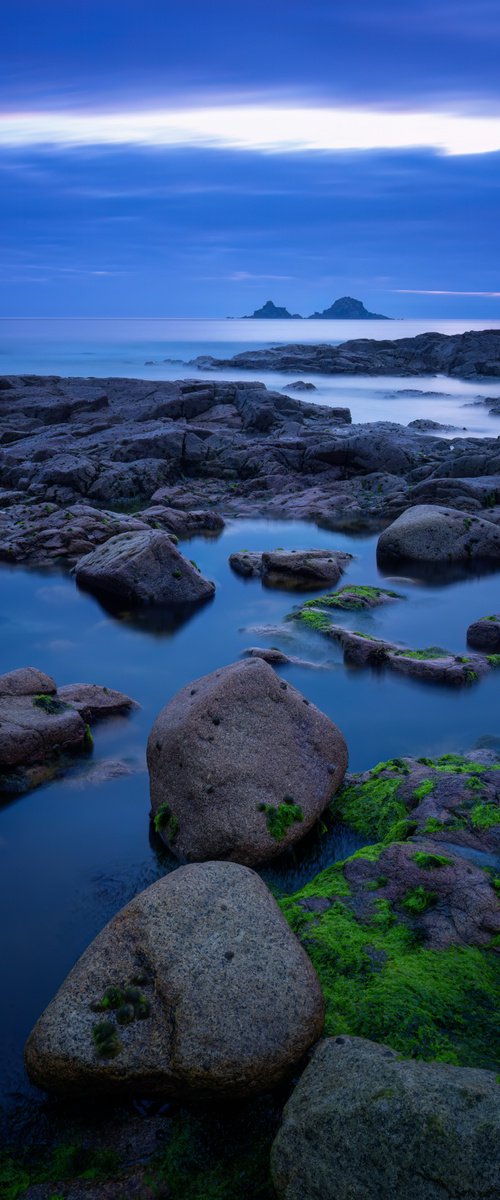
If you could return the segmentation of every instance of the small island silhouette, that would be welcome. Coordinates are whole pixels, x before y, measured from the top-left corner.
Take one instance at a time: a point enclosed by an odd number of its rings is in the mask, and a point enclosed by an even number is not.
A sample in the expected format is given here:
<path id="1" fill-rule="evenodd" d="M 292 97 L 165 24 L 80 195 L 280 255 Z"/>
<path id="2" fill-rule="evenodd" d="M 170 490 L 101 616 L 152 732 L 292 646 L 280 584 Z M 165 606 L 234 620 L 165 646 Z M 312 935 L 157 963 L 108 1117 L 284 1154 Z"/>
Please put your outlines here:
<path id="1" fill-rule="evenodd" d="M 381 314 L 373 313 L 367 310 L 361 301 L 351 297 L 345 296 L 336 300 L 327 308 L 320 312 L 315 312 L 307 319 L 388 320 L 393 319 Z M 268 300 L 262 307 L 257 309 L 251 314 L 245 315 L 243 319 L 303 319 L 299 313 L 291 314 L 286 307 L 276 306 L 272 300 Z"/>

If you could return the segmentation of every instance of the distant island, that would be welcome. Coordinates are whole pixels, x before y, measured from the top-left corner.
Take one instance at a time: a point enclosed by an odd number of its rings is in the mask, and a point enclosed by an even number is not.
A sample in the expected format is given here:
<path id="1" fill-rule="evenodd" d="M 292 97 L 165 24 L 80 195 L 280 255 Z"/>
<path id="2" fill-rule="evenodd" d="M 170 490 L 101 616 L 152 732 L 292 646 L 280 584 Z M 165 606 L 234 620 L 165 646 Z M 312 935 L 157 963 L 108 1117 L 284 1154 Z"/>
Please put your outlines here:
<path id="1" fill-rule="evenodd" d="M 360 300 L 345 296 L 336 300 L 327 308 L 320 312 L 313 313 L 308 319 L 323 319 L 370 320 L 392 320 L 388 316 L 368 311 Z M 269 299 L 262 307 L 256 310 L 251 315 L 247 315 L 242 319 L 303 319 L 299 313 L 292 314 L 284 307 L 277 306 Z"/>

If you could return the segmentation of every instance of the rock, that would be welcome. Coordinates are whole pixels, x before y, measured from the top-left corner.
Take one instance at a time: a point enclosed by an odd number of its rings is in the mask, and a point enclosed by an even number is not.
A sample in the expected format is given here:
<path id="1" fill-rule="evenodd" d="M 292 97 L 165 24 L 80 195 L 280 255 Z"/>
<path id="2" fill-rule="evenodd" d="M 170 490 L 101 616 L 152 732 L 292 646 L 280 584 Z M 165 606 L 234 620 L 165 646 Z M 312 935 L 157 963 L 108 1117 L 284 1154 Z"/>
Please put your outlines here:
<path id="1" fill-rule="evenodd" d="M 215 585 L 203 577 L 200 573 L 175 547 L 166 533 L 152 530 L 127 533 L 111 538 L 91 553 L 78 561 L 75 571 L 76 579 L 79 585 L 93 592 L 120 598 L 136 604 L 182 604 L 198 602 L 210 598 L 215 593 Z"/>
<path id="2" fill-rule="evenodd" d="M 369 585 L 345 585 L 336 592 L 323 595 L 305 603 L 302 608 L 289 615 L 294 619 L 301 619 L 308 623 L 308 614 L 324 610 L 337 609 L 348 611 L 356 611 L 369 610 L 405 597 L 398 593 L 390 590 Z M 310 624 L 315 624 L 313 619 Z"/>
<path id="3" fill-rule="evenodd" d="M 391 375 L 406 376 L 441 374 L 462 378 L 498 377 L 500 373 L 500 331 L 495 329 L 463 333 L 450 336 L 433 332 L 396 340 L 354 339 L 337 345 L 327 344 L 283 344 L 259 350 L 249 350 L 239 353 L 228 359 L 218 359 L 208 355 L 199 361 L 195 359 L 192 364 L 207 369 L 230 368 L 249 370 L 266 370 L 302 373 Z"/>
<path id="4" fill-rule="evenodd" d="M 409 508 L 380 535 L 377 548 L 377 558 L 382 562 L 404 559 L 425 562 L 470 562 L 475 559 L 500 559 L 500 529 L 490 521 L 450 508 L 423 504 Z"/>
<path id="5" fill-rule="evenodd" d="M 299 380 L 286 385 L 286 390 L 291 390 L 299 392 L 308 392 L 313 390 L 317 390 L 315 385 L 309 381 Z"/>
<path id="6" fill-rule="evenodd" d="M 127 1169 L 110 1178 L 69 1180 L 65 1179 L 51 1183 L 31 1185 L 23 1194 L 23 1200 L 53 1200 L 56 1195 L 68 1200 L 167 1200 L 171 1194 L 166 1184 L 161 1183 L 151 1178 L 151 1167 L 147 1165 Z"/>
<path id="7" fill-rule="evenodd" d="M 388 652 L 386 661 L 389 668 L 399 673 L 430 682 L 442 683 L 453 686 L 468 685 L 475 682 L 489 671 L 490 667 L 486 657 L 478 655 L 454 655 L 437 647 L 430 647 L 426 649 L 414 651 L 398 648 Z"/>
<path id="8" fill-rule="evenodd" d="M 0 697 L 11 696 L 33 696 L 39 694 L 54 694 L 58 687 L 53 679 L 36 668 L 27 667 L 16 669 L 0 676 Z"/>
<path id="9" fill-rule="evenodd" d="M 499 1149 L 500 1117 L 498 1081 L 494 1072 L 400 1059 L 389 1047 L 359 1038 L 339 1036 L 320 1043 L 286 1106 L 282 1124 L 272 1148 L 271 1163 L 274 1186 L 280 1200 L 378 1200 L 392 1195 L 401 1200 L 442 1200 L 442 1196 L 479 1200 L 500 1193 L 500 1158 Z"/>
<path id="10" fill-rule="evenodd" d="M 139 707 L 137 703 L 125 694 L 106 687 L 93 684 L 67 684 L 58 689 L 58 698 L 71 705 L 82 717 L 85 722 L 91 723 L 99 719 L 128 713 L 132 710 Z"/>
<path id="11" fill-rule="evenodd" d="M 500 613 L 481 618 L 469 625 L 467 632 L 467 643 L 475 649 L 484 651 L 488 653 L 500 653 Z"/>
<path id="12" fill-rule="evenodd" d="M 367 310 L 362 302 L 354 298 L 345 296 L 340 298 L 335 301 L 328 307 L 322 311 L 313 313 L 310 319 L 344 319 L 351 320 L 356 319 L 367 320 L 388 320 L 392 319 L 381 314 L 373 313 Z"/>
<path id="13" fill-rule="evenodd" d="M 247 656 L 262 659 L 271 665 L 284 665 L 289 664 L 293 661 L 287 654 L 274 647 L 267 648 L 253 647 L 249 647 L 244 652 Z"/>
<path id="14" fill-rule="evenodd" d="M 290 314 L 286 308 L 277 306 L 269 299 L 261 308 L 255 310 L 250 316 L 242 319 L 301 319 L 300 314 Z"/>
<path id="15" fill-rule="evenodd" d="M 102 1096 L 127 1097 L 246 1096 L 270 1089 L 290 1075 L 322 1030 L 324 1005 L 315 970 L 285 921 L 264 882 L 253 872 L 235 863 L 211 862 L 202 865 L 181 867 L 139 894 L 105 927 L 77 963 L 31 1033 L 26 1046 L 26 1064 L 31 1081 L 38 1086 L 78 1100 Z"/>
<path id="16" fill-rule="evenodd" d="M 158 832 L 178 857 L 193 860 L 221 858 L 252 864 L 272 859 L 304 836 L 321 814 L 342 781 L 348 760 L 345 740 L 336 726 L 292 686 L 279 679 L 271 667 L 257 657 L 214 671 L 182 689 L 161 711 L 149 735 L 148 754 L 152 810 Z"/>
<path id="17" fill-rule="evenodd" d="M 316 549 L 305 551 L 294 551 L 278 550 L 270 552 L 237 552 L 230 555 L 229 560 L 232 569 L 245 577 L 252 577 L 260 575 L 267 586 L 282 587 L 295 587 L 307 589 L 338 581 L 353 556 L 348 553 Z"/>
<path id="18" fill-rule="evenodd" d="M 422 432 L 432 432 L 437 430 L 448 431 L 454 431 L 457 427 L 437 422 L 428 418 L 419 418 L 413 420 L 408 423 L 408 428 L 416 429 Z"/>
<path id="19" fill-rule="evenodd" d="M 169 489 L 161 488 L 152 496 L 152 505 L 157 506 L 142 510 L 141 515 L 141 520 L 152 520 L 161 515 L 162 528 L 167 528 L 179 538 L 191 537 L 200 534 L 221 532 L 225 525 L 225 521 L 219 513 L 209 510 L 197 510 L 185 512 L 162 504 L 164 498 L 168 499 Z"/>

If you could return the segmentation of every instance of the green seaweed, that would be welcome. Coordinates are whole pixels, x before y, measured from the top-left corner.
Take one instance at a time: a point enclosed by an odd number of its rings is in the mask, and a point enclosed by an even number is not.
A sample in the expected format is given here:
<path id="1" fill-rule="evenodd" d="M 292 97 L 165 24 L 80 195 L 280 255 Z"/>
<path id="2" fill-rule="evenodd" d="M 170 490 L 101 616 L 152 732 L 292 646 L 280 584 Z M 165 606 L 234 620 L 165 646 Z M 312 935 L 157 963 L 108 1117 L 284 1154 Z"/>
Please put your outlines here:
<path id="1" fill-rule="evenodd" d="M 500 1058 L 500 1027 L 496 1016 L 500 1002 L 500 955 L 474 947 L 451 946 L 443 950 L 428 949 L 408 924 L 397 921 L 387 900 L 377 907 L 374 917 L 358 918 L 349 906 L 349 887 L 343 873 L 343 864 L 334 865 L 294 895 L 279 901 L 289 924 L 302 941 L 318 973 L 326 1001 L 326 1035 L 350 1034 L 388 1043 L 403 1056 L 497 1069 Z M 303 911 L 303 901 L 318 895 L 332 900 L 331 906 L 322 913 Z"/>
<path id="2" fill-rule="evenodd" d="M 284 801 L 277 806 L 269 804 L 262 803 L 258 805 L 258 810 L 265 813 L 267 827 L 270 834 L 276 841 L 280 841 L 286 834 L 288 830 L 294 823 L 303 821 L 304 818 L 302 808 L 294 802 L 292 797 L 285 796 Z"/>
<path id="3" fill-rule="evenodd" d="M 488 662 L 491 667 L 495 668 L 500 667 L 500 656 L 499 652 L 494 654 L 490 654 L 486 656 Z"/>
<path id="4" fill-rule="evenodd" d="M 445 658 L 449 656 L 449 652 L 440 647 L 432 646 L 427 648 L 412 650 L 398 649 L 393 652 L 396 656 L 416 660 L 432 660 Z"/>
<path id="5" fill-rule="evenodd" d="M 446 866 L 453 865 L 453 860 L 448 857 L 438 854 L 422 852 L 415 852 L 412 857 L 414 862 L 422 869 L 427 870 L 431 870 L 441 868 Z"/>
<path id="6" fill-rule="evenodd" d="M 68 705 L 50 694 L 38 694 L 33 697 L 32 704 L 43 711 L 46 715 L 56 715 L 68 709 Z"/>
<path id="7" fill-rule="evenodd" d="M 498 806 L 490 803 L 477 803 L 472 810 L 470 814 L 470 822 L 474 828 L 486 830 L 500 824 L 500 810 Z"/>
<path id="8" fill-rule="evenodd" d="M 161 834 L 165 834 L 169 841 L 173 841 L 179 832 L 180 825 L 179 820 L 172 811 L 168 803 L 163 802 L 159 807 L 154 816 L 153 821 L 153 825 L 156 833 Z"/>
<path id="9" fill-rule="evenodd" d="M 330 804 L 330 811 L 333 817 L 341 821 L 357 832 L 377 841 L 383 840 L 396 822 L 407 819 L 407 812 L 405 802 L 397 797 L 403 774 L 381 774 L 381 770 L 393 770 L 388 764 L 379 764 L 364 782 L 351 782 L 338 792 Z"/>
<path id="10" fill-rule="evenodd" d="M 434 790 L 434 783 L 431 779 L 426 779 L 414 790 L 413 794 L 414 798 L 420 801 L 422 800 Z"/>
<path id="11" fill-rule="evenodd" d="M 247 1115 L 244 1110 L 239 1114 L 237 1105 L 233 1116 L 227 1114 L 223 1121 L 209 1115 L 182 1111 L 176 1113 L 172 1121 L 170 1138 L 166 1149 L 153 1165 L 148 1173 L 153 1186 L 163 1183 L 167 1187 L 170 1200 L 236 1200 L 274 1200 L 275 1193 L 270 1179 L 269 1158 L 270 1147 L 275 1134 L 276 1120 L 274 1114 L 269 1118 L 264 1103 L 261 1116 Z"/>
<path id="12" fill-rule="evenodd" d="M 437 902 L 437 893 L 429 891 L 422 885 L 418 885 L 407 892 L 402 900 L 403 905 L 411 914 L 420 914 Z"/>
<path id="13" fill-rule="evenodd" d="M 116 1028 L 112 1021 L 108 1020 L 104 1020 L 95 1024 L 92 1029 L 92 1036 L 95 1048 L 99 1057 L 106 1058 L 113 1058 L 117 1056 L 122 1048 L 118 1037 Z"/>

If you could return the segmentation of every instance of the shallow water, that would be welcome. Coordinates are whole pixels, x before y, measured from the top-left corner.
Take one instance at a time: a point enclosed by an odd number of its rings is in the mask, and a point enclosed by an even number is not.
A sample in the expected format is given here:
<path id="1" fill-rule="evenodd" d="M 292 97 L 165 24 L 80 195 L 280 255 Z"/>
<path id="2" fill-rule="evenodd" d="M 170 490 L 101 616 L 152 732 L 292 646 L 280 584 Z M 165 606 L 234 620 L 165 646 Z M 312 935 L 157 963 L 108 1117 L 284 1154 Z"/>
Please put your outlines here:
<path id="1" fill-rule="evenodd" d="M 299 522 L 285 523 L 261 521 L 232 522 L 217 541 L 197 538 L 186 544 L 186 552 L 217 585 L 216 597 L 179 626 L 159 621 L 154 632 L 146 623 L 107 614 L 96 599 L 78 591 L 71 577 L 61 571 L 42 572 L 0 567 L 0 635 L 2 672 L 29 663 L 53 674 L 58 682 L 93 681 L 128 692 L 143 706 L 135 715 L 96 726 L 94 757 L 69 775 L 0 808 L 0 959 L 4 967 L 0 999 L 0 1059 L 3 1075 L 0 1085 L 10 1101 L 27 1090 L 22 1065 L 22 1046 L 31 1026 L 87 943 L 129 898 L 175 864 L 150 833 L 148 783 L 143 761 L 147 736 L 157 712 L 180 687 L 200 675 L 235 660 L 251 645 L 275 645 L 318 666 L 286 666 L 279 671 L 340 725 L 348 741 L 351 770 L 364 769 L 387 757 L 407 754 L 428 755 L 470 749 L 481 736 L 498 734 L 499 671 L 467 690 L 452 690 L 343 666 L 339 649 L 318 635 L 282 622 L 299 598 L 287 592 L 263 588 L 259 580 L 244 581 L 232 573 L 226 559 L 233 550 L 283 547 L 326 547 L 349 550 L 356 556 L 346 575 L 350 582 L 374 584 L 384 580 L 375 563 L 376 538 L 327 532 Z M 459 653 L 465 650 L 465 630 L 473 618 L 498 610 L 498 574 L 459 580 L 438 588 L 406 578 L 389 583 L 407 598 L 368 613 L 338 614 L 338 620 L 353 628 L 419 647 L 438 643 Z M 304 847 L 262 873 L 271 885 L 292 891 L 327 864 L 352 852 L 360 842 L 341 829 L 307 838 Z M 105 782 L 92 781 L 93 768 L 110 759 L 122 761 L 135 773 Z"/>
<path id="2" fill-rule="evenodd" d="M 204 376 L 188 363 L 200 354 L 223 358 L 251 348 L 287 342 L 338 343 L 353 338 L 395 339 L 431 331 L 452 334 L 472 329 L 500 328 L 500 321 L 461 320 L 353 321 L 196 320 L 196 319 L 67 320 L 0 319 L 0 373 L 26 373 L 128 377 L 150 379 L 175 379 L 191 375 Z M 313 376 L 316 391 L 299 397 L 315 403 L 350 406 L 354 422 L 389 420 L 404 424 L 423 417 L 458 427 L 458 433 L 444 436 L 500 436 L 500 418 L 489 416 L 487 406 L 470 407 L 480 397 L 500 398 L 500 381 L 466 382 L 442 376 L 416 377 L 370 377 L 356 376 Z M 257 377 L 269 387 L 281 390 L 300 376 L 260 370 Z M 210 378 L 256 379 L 255 373 L 230 368 L 210 373 Z"/>

